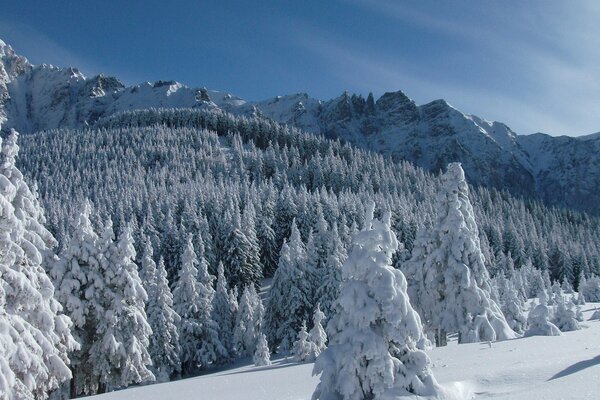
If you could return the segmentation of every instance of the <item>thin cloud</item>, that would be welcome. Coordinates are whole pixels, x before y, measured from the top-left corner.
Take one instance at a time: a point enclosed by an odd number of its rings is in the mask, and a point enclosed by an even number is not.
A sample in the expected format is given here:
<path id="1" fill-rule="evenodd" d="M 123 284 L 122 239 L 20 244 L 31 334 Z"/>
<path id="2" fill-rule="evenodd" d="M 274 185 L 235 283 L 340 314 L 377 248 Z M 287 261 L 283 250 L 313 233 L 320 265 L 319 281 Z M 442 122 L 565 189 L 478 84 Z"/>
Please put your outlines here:
<path id="1" fill-rule="evenodd" d="M 466 44 L 465 53 L 452 55 L 452 66 L 441 64 L 438 69 L 423 64 L 423 60 L 398 55 L 390 46 L 380 46 L 372 50 L 344 38 L 306 27 L 296 39 L 301 47 L 323 59 L 336 76 L 349 87 L 357 90 L 378 92 L 399 88 L 420 102 L 442 97 L 466 112 L 472 112 L 485 118 L 503 121 L 520 133 L 543 131 L 555 134 L 585 134 L 600 130 L 600 117 L 593 111 L 599 107 L 600 82 L 596 67 L 599 63 L 600 29 L 586 20 L 574 27 L 574 21 L 581 18 L 581 12 L 593 15 L 599 8 L 595 5 L 575 11 L 556 4 L 532 12 L 531 8 L 517 7 L 510 17 L 498 10 L 498 3 L 490 2 L 489 15 L 464 17 L 469 21 L 457 21 L 396 2 L 360 0 L 350 0 L 351 4 L 379 14 L 382 18 L 432 31 L 443 39 L 451 37 Z M 477 78 L 471 80 L 470 72 L 476 72 Z M 598 31 L 598 35 L 589 34 L 592 29 Z"/>

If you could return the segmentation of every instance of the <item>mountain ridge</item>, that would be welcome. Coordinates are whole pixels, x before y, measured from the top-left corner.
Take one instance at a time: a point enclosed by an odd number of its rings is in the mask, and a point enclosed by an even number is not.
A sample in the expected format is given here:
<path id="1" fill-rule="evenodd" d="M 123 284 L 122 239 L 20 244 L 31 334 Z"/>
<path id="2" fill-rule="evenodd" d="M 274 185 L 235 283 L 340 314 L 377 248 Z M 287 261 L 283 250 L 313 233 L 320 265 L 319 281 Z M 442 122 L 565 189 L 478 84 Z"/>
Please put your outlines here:
<path id="1" fill-rule="evenodd" d="M 461 161 L 468 178 L 473 184 L 505 189 L 516 195 L 537 197 L 549 204 L 600 214 L 600 133 L 579 137 L 555 137 L 544 134 L 518 135 L 502 122 L 488 121 L 475 115 L 463 113 L 441 98 L 419 106 L 402 91 L 386 92 L 376 100 L 371 93 L 366 97 L 346 92 L 331 100 L 320 100 L 303 93 L 278 96 L 263 101 L 247 101 L 232 94 L 201 88 L 192 88 L 175 81 L 146 82 L 127 87 L 117 78 L 101 74 L 87 79 L 77 68 L 61 68 L 48 65 L 33 65 L 0 39 L 0 123 L 6 128 L 14 128 L 24 133 L 57 128 L 75 128 L 93 124 L 100 118 L 129 110 L 152 108 L 196 108 L 225 111 L 238 115 L 262 116 L 316 134 L 349 142 L 359 147 L 379 152 L 398 160 L 408 160 L 427 170 L 437 172 L 451 161 Z"/>

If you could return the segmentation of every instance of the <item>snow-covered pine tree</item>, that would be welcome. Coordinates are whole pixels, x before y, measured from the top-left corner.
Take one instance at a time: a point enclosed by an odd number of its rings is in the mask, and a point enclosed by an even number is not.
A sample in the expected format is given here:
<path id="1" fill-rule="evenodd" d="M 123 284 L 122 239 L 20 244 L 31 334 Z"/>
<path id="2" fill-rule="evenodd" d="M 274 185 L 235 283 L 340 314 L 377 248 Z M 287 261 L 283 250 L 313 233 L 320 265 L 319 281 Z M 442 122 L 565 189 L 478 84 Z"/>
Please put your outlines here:
<path id="1" fill-rule="evenodd" d="M 9 399 L 45 399 L 49 391 L 56 389 L 63 382 L 71 377 L 69 369 L 69 352 L 79 347 L 70 332 L 71 320 L 63 314 L 63 309 L 55 297 L 54 287 L 44 268 L 55 257 L 50 249 L 56 245 L 56 240 L 43 226 L 44 214 L 35 194 L 30 190 L 21 173 L 14 165 L 19 148 L 16 143 L 18 134 L 12 130 L 4 142 L 0 139 L 2 150 L 0 165 L 0 376 L 0 397 L 4 396 Z"/>
<path id="2" fill-rule="evenodd" d="M 218 333 L 220 340 L 227 352 L 217 359 L 214 363 L 223 365 L 230 363 L 233 359 L 234 346 L 233 341 L 233 333 L 235 326 L 235 313 L 237 308 L 237 304 L 233 303 L 228 291 L 228 286 L 224 272 L 223 264 L 219 263 L 217 271 L 217 281 L 215 294 L 213 300 L 213 318 L 218 328 Z"/>
<path id="3" fill-rule="evenodd" d="M 147 290 L 148 294 L 147 313 L 148 321 L 152 329 L 152 334 L 150 338 L 149 351 L 152 361 L 152 370 L 158 382 L 165 382 L 178 375 L 181 369 L 179 335 L 177 327 L 180 321 L 180 317 L 173 309 L 173 297 L 169 285 L 164 261 L 160 258 L 158 265 L 152 272 L 151 264 L 151 245 L 147 245 L 143 260 L 146 260 L 146 276 L 149 282 Z"/>
<path id="4" fill-rule="evenodd" d="M 181 351 L 180 356 L 182 364 L 182 374 L 189 375 L 197 369 L 206 367 L 227 355 L 227 351 L 219 339 L 218 328 L 211 316 L 212 312 L 212 303 L 214 292 L 212 285 L 213 278 L 208 273 L 208 265 L 205 259 L 201 256 L 199 260 L 194 250 L 191 234 L 182 255 L 178 281 L 173 291 L 174 309 L 181 318 L 179 327 Z M 200 266 L 200 271 L 196 268 L 196 264 Z"/>
<path id="5" fill-rule="evenodd" d="M 424 335 L 418 314 L 413 309 L 408 298 L 406 281 L 402 272 L 391 267 L 392 257 L 398 246 L 397 238 L 390 228 L 389 213 L 380 221 L 373 219 L 374 204 L 367 210 L 364 229 L 354 236 L 352 249 L 342 268 L 343 286 L 336 304 L 336 312 L 328 324 L 329 346 L 317 359 L 312 374 L 321 374 L 319 383 L 313 395 L 313 400 L 338 399 L 354 400 L 375 398 L 393 388 L 420 395 L 435 395 L 439 390 L 430 368 L 430 361 L 426 354 L 416 348 L 416 341 Z"/>
<path id="6" fill-rule="evenodd" d="M 235 208 L 232 224 L 226 246 L 226 253 L 224 259 L 224 263 L 228 269 L 228 280 L 230 285 L 244 287 L 251 283 L 255 284 L 259 284 L 262 277 L 262 267 L 260 263 L 260 257 L 259 250 L 252 241 L 250 241 L 242 229 L 241 217 L 239 211 Z M 250 227 L 251 223 L 246 219 L 244 224 Z M 245 213 L 245 218 L 251 218 L 253 216 Z"/>
<path id="7" fill-rule="evenodd" d="M 296 361 L 303 362 L 311 362 L 315 360 L 316 351 L 315 344 L 309 340 L 309 335 L 307 331 L 306 325 L 303 321 L 303 323 L 300 330 L 297 335 L 297 340 L 293 344 L 292 349 L 292 353 Z"/>
<path id="8" fill-rule="evenodd" d="M 261 263 L 263 266 L 265 276 L 272 276 L 277 267 L 278 249 L 276 246 L 276 242 L 275 233 L 272 227 L 272 217 L 270 217 L 272 210 L 270 211 L 263 211 L 262 217 L 258 222 L 257 236 L 259 240 L 261 252 L 260 257 Z M 263 209 L 267 207 L 266 204 Z"/>
<path id="9" fill-rule="evenodd" d="M 528 289 L 528 297 L 531 298 L 536 297 L 539 292 L 547 289 L 542 274 L 541 270 L 533 270 Z"/>
<path id="10" fill-rule="evenodd" d="M 519 296 L 511 281 L 507 280 L 508 284 L 502 295 L 501 302 L 501 308 L 508 324 L 516 333 L 523 334 L 527 327 L 527 318 L 523 310 L 524 306 L 523 302 Z"/>
<path id="11" fill-rule="evenodd" d="M 325 321 L 328 321 L 334 311 L 334 304 L 339 294 L 341 283 L 341 272 L 342 266 L 347 257 L 347 254 L 344 245 L 338 232 L 337 224 L 334 224 L 330 237 L 331 242 L 330 247 L 331 251 L 323 268 L 318 273 L 321 280 L 321 284 L 318 288 L 316 297 L 317 301 L 325 315 Z"/>
<path id="12" fill-rule="evenodd" d="M 303 321 L 310 317 L 312 305 L 309 298 L 310 287 L 304 272 L 306 261 L 306 252 L 297 227 L 293 220 L 289 243 L 284 242 L 280 253 L 279 266 L 274 276 L 267 303 L 265 318 L 265 331 L 271 349 L 275 350 L 279 346 L 283 353 L 289 352 Z"/>
<path id="13" fill-rule="evenodd" d="M 265 309 L 262 300 L 256 289 L 254 285 L 250 285 L 249 290 L 251 302 L 253 309 L 253 318 L 252 322 L 253 338 L 254 345 L 256 345 L 259 335 L 263 332 Z"/>
<path id="14" fill-rule="evenodd" d="M 315 237 L 314 232 L 311 230 L 308 235 L 306 246 L 306 262 L 303 269 L 304 269 L 308 285 L 309 292 L 308 296 L 310 303 L 315 303 L 317 290 L 321 283 L 321 274 L 325 274 L 320 270 L 322 269 L 318 247 Z"/>
<path id="15" fill-rule="evenodd" d="M 528 318 L 528 329 L 525 331 L 524 336 L 558 336 L 562 334 L 559 328 L 551 322 L 552 313 L 549 306 L 546 303 L 546 296 L 543 290 L 539 298 L 541 304 L 537 304 L 530 312 Z"/>
<path id="16" fill-rule="evenodd" d="M 76 397 L 81 394 L 94 394 L 98 391 L 99 378 L 94 367 L 94 360 L 90 352 L 90 348 L 96 340 L 96 335 L 98 320 L 98 312 L 104 308 L 100 301 L 101 297 L 99 293 L 104 286 L 100 265 L 102 256 L 99 252 L 99 238 L 92 227 L 90 219 L 91 205 L 87 199 L 83 204 L 80 212 L 72 221 L 72 235 L 64 247 L 59 260 L 50 271 L 57 288 L 57 297 L 74 324 L 73 334 L 81 345 L 80 349 L 71 353 L 71 369 L 73 373 L 70 388 L 71 397 Z"/>
<path id="17" fill-rule="evenodd" d="M 174 310 L 180 317 L 179 327 L 180 345 L 180 358 L 182 365 L 182 372 L 183 376 L 193 373 L 200 364 L 200 358 L 197 350 L 202 346 L 200 335 L 201 328 L 200 291 L 199 283 L 197 278 L 198 272 L 196 266 L 198 262 L 193 246 L 192 241 L 190 236 L 181 259 L 181 263 L 176 284 L 173 290 L 173 296 Z"/>
<path id="18" fill-rule="evenodd" d="M 592 276 L 582 281 L 579 286 L 580 286 L 579 292 L 584 295 L 586 301 L 595 302 L 600 302 L 600 277 Z"/>
<path id="19" fill-rule="evenodd" d="M 420 232 L 414 247 L 411 259 L 406 264 L 405 270 L 410 283 L 409 294 L 415 307 L 419 311 L 428 330 L 435 332 L 437 345 L 445 345 L 446 333 L 459 333 L 459 343 L 466 343 L 484 340 L 502 340 L 516 337 L 515 332 L 509 327 L 499 306 L 490 296 L 490 278 L 485 266 L 479 242 L 479 234 L 472 207 L 469 198 L 469 192 L 462 167 L 459 163 L 450 163 L 446 172 L 442 178 L 442 186 L 437 199 L 437 216 L 434 226 L 430 232 Z"/>
<path id="20" fill-rule="evenodd" d="M 235 328 L 233 338 L 235 352 L 242 357 L 253 355 L 256 345 L 256 340 L 254 328 L 254 310 L 255 312 L 253 301 L 249 287 L 246 287 L 244 290 L 240 300 L 236 318 Z"/>
<path id="21" fill-rule="evenodd" d="M 266 366 L 271 364 L 270 353 L 267 342 L 266 337 L 263 332 L 259 334 L 257 343 L 255 353 L 254 351 L 253 359 L 255 366 Z"/>
<path id="22" fill-rule="evenodd" d="M 322 322 L 326 316 L 320 309 L 319 303 L 313 315 L 313 326 L 309 333 L 309 340 L 315 345 L 314 348 L 315 353 L 314 355 L 315 359 L 326 347 L 327 339 L 327 335 L 323 327 Z"/>
<path id="23" fill-rule="evenodd" d="M 212 317 L 213 313 L 213 301 L 215 293 L 215 289 L 213 288 L 214 276 L 210 275 L 208 271 L 209 266 L 204 254 L 203 238 L 198 238 L 198 250 L 197 254 L 198 266 L 198 270 L 199 306 L 200 306 L 199 315 L 201 348 L 197 349 L 200 366 L 204 368 L 217 362 L 217 360 L 225 358 L 229 353 L 220 340 L 219 335 L 219 328 Z"/>
<path id="24" fill-rule="evenodd" d="M 112 239 L 102 244 L 104 251 L 99 259 L 104 286 L 99 288 L 98 293 L 101 306 L 98 310 L 97 336 L 89 351 L 94 363 L 94 370 L 99 374 L 99 393 L 127 386 L 133 383 L 154 381 L 155 377 L 148 368 L 152 363 L 148 349 L 152 331 L 148 323 L 145 309 L 147 296 L 138 273 L 138 268 L 134 261 L 136 256 L 130 227 L 124 227 L 116 243 L 112 243 Z M 104 232 L 112 232 L 112 224 L 108 223 Z M 109 238 L 110 233 L 103 235 L 103 239 Z"/>
<path id="25" fill-rule="evenodd" d="M 572 303 L 568 304 L 562 296 L 558 301 L 555 310 L 552 320 L 552 323 L 562 332 L 572 331 L 581 329 L 581 328 L 577 319 L 577 316 Z"/>

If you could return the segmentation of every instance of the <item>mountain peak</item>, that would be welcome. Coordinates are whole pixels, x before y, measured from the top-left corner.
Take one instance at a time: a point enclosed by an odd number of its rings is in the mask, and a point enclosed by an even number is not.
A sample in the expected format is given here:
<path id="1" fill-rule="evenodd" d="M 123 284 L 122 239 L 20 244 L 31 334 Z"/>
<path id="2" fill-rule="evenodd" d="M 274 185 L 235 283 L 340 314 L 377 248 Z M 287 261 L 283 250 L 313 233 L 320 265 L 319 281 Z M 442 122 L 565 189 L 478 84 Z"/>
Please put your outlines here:
<path id="1" fill-rule="evenodd" d="M 376 109 L 380 112 L 395 116 L 394 123 L 398 123 L 400 122 L 404 123 L 416 121 L 418 118 L 418 108 L 414 101 L 412 100 L 400 90 L 395 92 L 386 92 L 375 102 Z"/>

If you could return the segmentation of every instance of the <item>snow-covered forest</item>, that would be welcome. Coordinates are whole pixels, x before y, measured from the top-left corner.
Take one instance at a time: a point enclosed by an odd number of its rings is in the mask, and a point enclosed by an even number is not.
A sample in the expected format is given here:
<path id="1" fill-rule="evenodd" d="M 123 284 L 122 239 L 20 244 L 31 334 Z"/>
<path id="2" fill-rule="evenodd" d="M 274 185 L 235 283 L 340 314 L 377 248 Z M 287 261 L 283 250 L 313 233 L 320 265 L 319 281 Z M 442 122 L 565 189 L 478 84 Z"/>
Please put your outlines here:
<path id="1" fill-rule="evenodd" d="M 65 398 L 111 391 L 142 383 L 161 382 L 203 374 L 248 358 L 258 366 L 269 366 L 272 357 L 291 355 L 299 362 L 316 362 L 314 371 L 321 376 L 313 398 L 384 398 L 391 393 L 442 396 L 445 389 L 436 382 L 426 350 L 456 337 L 460 344 L 535 335 L 556 335 L 581 328 L 581 306 L 587 301 L 600 301 L 600 219 L 485 188 L 469 186 L 459 163 L 451 163 L 439 176 L 368 151 L 312 135 L 262 118 L 236 117 L 220 112 L 181 109 L 126 112 L 100 121 L 96 127 L 83 130 L 57 130 L 19 136 L 13 129 L 4 136 L 0 168 L 3 258 L 0 285 L 0 394 L 1 399 Z"/>

